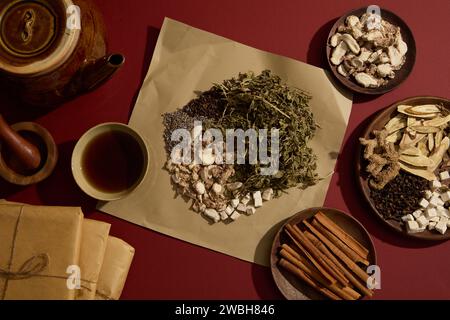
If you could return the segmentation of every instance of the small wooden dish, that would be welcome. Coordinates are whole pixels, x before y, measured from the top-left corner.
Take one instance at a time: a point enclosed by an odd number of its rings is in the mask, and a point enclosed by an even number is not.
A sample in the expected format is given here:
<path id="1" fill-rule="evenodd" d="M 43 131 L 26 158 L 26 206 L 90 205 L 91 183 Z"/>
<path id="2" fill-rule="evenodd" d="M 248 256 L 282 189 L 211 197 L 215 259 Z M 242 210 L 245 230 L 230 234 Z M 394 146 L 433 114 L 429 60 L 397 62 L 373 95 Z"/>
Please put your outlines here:
<path id="1" fill-rule="evenodd" d="M 408 51 L 406 54 L 406 61 L 400 70 L 395 71 L 395 79 L 390 79 L 386 85 L 376 88 L 366 88 L 359 85 L 353 80 L 345 77 L 338 73 L 337 66 L 331 63 L 330 59 L 333 47 L 332 49 L 330 42 L 331 37 L 337 32 L 339 25 L 344 24 L 347 17 L 353 15 L 360 17 L 367 11 L 367 8 L 361 8 L 350 11 L 337 20 L 330 31 L 327 41 L 326 48 L 327 60 L 331 70 L 335 77 L 346 87 L 356 92 L 364 94 L 376 95 L 383 94 L 392 90 L 398 86 L 407 79 L 411 72 L 415 63 L 416 55 L 416 47 L 413 35 L 406 23 L 399 17 L 390 11 L 381 8 L 381 17 L 385 20 L 399 27 L 400 27 L 402 36 L 408 47 Z"/>
<path id="2" fill-rule="evenodd" d="M 53 171 L 56 165 L 58 157 L 58 152 L 57 147 L 50 133 L 44 128 L 36 123 L 30 122 L 23 122 L 17 123 L 10 127 L 17 132 L 30 132 L 38 137 L 41 141 L 42 145 L 40 149 L 41 155 L 41 163 L 38 169 L 34 172 L 28 175 L 22 174 L 17 172 L 8 166 L 3 153 L 4 149 L 0 147 L 0 176 L 7 181 L 13 184 L 25 186 L 28 185 L 35 184 L 47 178 Z"/>
<path id="3" fill-rule="evenodd" d="M 369 255 L 368 259 L 371 265 L 376 265 L 376 254 L 375 247 L 369 234 L 365 228 L 354 218 L 347 214 L 339 210 L 330 208 L 318 207 L 304 210 L 296 214 L 285 222 L 277 233 L 273 242 L 270 261 L 272 275 L 275 282 L 280 291 L 287 300 L 324 300 L 326 298 L 308 285 L 297 278 L 293 275 L 278 266 L 279 257 L 278 253 L 280 245 L 288 241 L 288 237 L 283 233 L 284 227 L 288 224 L 298 224 L 305 219 L 311 218 L 319 211 L 323 213 L 337 224 L 346 232 L 353 237 L 369 250 Z"/>
<path id="4" fill-rule="evenodd" d="M 377 209 L 370 195 L 370 188 L 367 177 L 364 173 L 365 169 L 365 161 L 363 158 L 363 152 L 364 150 L 360 144 L 358 153 L 357 151 L 356 167 L 358 182 L 365 199 L 367 200 L 376 216 L 386 225 L 398 232 L 409 237 L 427 240 L 440 241 L 450 239 L 450 229 L 443 235 L 433 231 L 426 230 L 420 233 L 416 233 L 412 234 L 407 232 L 398 221 L 390 220 L 385 220 L 382 214 Z M 383 110 L 378 114 L 368 126 L 364 132 L 362 137 L 369 138 L 372 131 L 375 130 L 381 130 L 390 119 L 397 114 L 397 105 L 410 105 L 435 104 L 443 104 L 446 108 L 450 109 L 450 100 L 444 98 L 429 96 L 419 96 L 410 98 L 397 102 Z"/>

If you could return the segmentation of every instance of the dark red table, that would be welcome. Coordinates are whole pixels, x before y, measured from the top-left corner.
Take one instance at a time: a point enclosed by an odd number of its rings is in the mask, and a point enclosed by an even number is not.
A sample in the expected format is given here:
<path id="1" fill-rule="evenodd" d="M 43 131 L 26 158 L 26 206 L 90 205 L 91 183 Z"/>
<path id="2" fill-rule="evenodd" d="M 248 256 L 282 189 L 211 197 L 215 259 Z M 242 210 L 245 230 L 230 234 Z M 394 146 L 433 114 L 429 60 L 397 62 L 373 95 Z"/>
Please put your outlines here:
<path id="1" fill-rule="evenodd" d="M 227 1 L 195 0 L 185 1 L 147 0 L 95 0 L 105 15 L 111 51 L 123 52 L 127 59 L 125 67 L 114 79 L 97 91 L 52 110 L 27 110 L 1 94 L 0 110 L 10 123 L 28 120 L 35 120 L 50 130 L 59 146 L 60 160 L 54 173 L 49 179 L 35 186 L 23 188 L 0 182 L 0 197 L 35 204 L 81 206 L 88 217 L 112 223 L 111 233 L 124 239 L 136 248 L 136 254 L 122 298 L 131 299 L 271 299 L 282 298 L 272 281 L 269 269 L 248 263 L 162 235 L 96 211 L 95 202 L 80 191 L 73 180 L 70 169 L 71 153 L 78 138 L 89 128 L 99 123 L 109 121 L 127 122 L 142 80 L 146 73 L 163 19 L 167 16 L 206 30 L 264 50 L 287 56 L 325 68 L 324 49 L 327 35 L 335 19 L 351 9 L 368 5 L 366 1 L 271 1 L 267 0 Z M 374 113 L 398 100 L 414 95 L 433 95 L 449 97 L 450 81 L 449 54 L 450 0 L 407 1 L 378 1 L 377 4 L 396 13 L 404 19 L 413 31 L 417 46 L 417 61 L 410 78 L 398 89 L 382 96 L 374 97 L 356 95 L 348 128 L 337 166 L 325 204 L 348 212 L 360 220 L 372 235 L 377 249 L 382 275 L 382 289 L 376 293 L 376 299 L 450 299 L 450 243 L 429 243 L 410 240 L 392 232 L 377 221 L 359 193 L 354 176 L 354 156 L 358 137 Z"/>

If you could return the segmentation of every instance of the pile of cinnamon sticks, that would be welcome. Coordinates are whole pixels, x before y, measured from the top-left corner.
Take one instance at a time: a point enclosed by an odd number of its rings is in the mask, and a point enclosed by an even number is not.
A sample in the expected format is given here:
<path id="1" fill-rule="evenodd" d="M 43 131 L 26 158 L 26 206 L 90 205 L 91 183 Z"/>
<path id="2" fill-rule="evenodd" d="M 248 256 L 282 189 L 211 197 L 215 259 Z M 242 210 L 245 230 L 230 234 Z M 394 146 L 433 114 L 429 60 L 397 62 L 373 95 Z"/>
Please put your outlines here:
<path id="1" fill-rule="evenodd" d="M 334 300 L 356 300 L 366 296 L 371 297 L 374 292 L 367 287 L 369 276 L 361 266 L 367 267 L 369 263 L 368 259 L 369 251 L 355 239 L 343 230 L 323 213 L 319 212 L 309 221 L 303 219 L 300 229 L 297 225 L 287 224 L 284 230 L 290 240 L 289 243 L 283 243 L 279 249 L 279 266 L 291 273 L 327 297 Z"/>

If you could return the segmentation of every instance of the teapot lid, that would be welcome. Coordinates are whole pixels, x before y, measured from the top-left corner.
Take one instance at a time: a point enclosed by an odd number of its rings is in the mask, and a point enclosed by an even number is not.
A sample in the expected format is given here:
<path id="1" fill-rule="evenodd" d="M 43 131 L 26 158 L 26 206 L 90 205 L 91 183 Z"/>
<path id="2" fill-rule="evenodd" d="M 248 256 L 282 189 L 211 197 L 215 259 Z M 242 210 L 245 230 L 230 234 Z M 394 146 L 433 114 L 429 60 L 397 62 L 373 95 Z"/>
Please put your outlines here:
<path id="1" fill-rule="evenodd" d="M 7 3 L 0 4 L 0 70 L 17 75 L 37 75 L 53 71 L 62 65 L 69 57 L 74 50 L 78 42 L 80 32 L 80 28 L 72 27 L 69 23 L 72 14 L 77 14 L 80 22 L 79 10 L 71 0 L 14 0 Z"/>

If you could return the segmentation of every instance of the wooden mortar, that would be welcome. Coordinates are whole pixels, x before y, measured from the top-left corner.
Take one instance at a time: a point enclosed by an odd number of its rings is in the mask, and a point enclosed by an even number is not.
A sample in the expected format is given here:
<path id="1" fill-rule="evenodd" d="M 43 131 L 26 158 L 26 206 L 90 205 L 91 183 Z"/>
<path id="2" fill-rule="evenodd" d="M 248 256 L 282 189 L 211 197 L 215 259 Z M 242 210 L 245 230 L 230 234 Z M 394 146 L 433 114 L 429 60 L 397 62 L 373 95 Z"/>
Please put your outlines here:
<path id="1" fill-rule="evenodd" d="M 40 140 L 40 150 L 41 162 L 36 170 L 28 171 L 17 170 L 13 164 L 15 161 L 13 152 L 3 143 L 0 146 L 0 176 L 7 181 L 13 184 L 25 186 L 28 185 L 35 184 L 47 178 L 53 171 L 56 165 L 58 157 L 57 147 L 50 133 L 44 128 L 36 123 L 30 122 L 21 122 L 10 126 L 13 130 L 21 135 L 32 135 Z"/>

